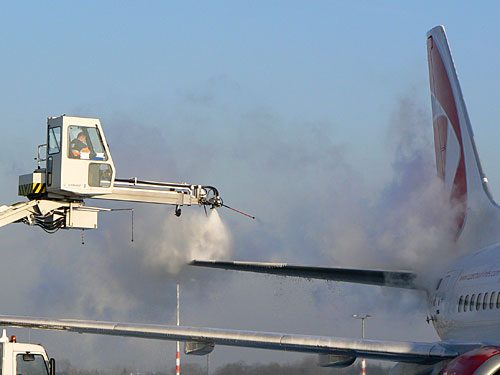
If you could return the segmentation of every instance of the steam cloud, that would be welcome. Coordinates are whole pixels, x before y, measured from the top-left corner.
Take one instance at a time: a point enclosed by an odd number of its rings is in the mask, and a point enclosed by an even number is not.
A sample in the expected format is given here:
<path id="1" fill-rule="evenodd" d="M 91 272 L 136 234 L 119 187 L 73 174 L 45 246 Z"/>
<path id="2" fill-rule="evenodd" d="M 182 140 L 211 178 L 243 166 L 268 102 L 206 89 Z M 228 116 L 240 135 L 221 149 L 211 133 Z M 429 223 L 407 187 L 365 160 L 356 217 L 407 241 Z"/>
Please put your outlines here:
<path id="1" fill-rule="evenodd" d="M 229 230 L 222 221 L 216 209 L 212 209 L 207 219 L 204 214 L 187 212 L 181 220 L 172 215 L 165 219 L 159 230 L 161 234 L 150 237 L 149 241 L 145 240 L 145 255 L 143 259 L 144 267 L 155 272 L 177 274 L 186 263 L 193 259 L 230 259 L 232 255 L 232 240 Z"/>
<path id="2" fill-rule="evenodd" d="M 409 269 L 426 276 L 419 282 L 431 283 L 425 287 L 433 285 L 437 276 L 441 275 L 459 253 L 454 243 L 456 231 L 455 217 L 459 208 L 451 202 L 442 182 L 437 176 L 434 163 L 433 144 L 430 139 L 428 115 L 421 112 L 410 99 L 402 99 L 398 110 L 394 115 L 388 134 L 395 147 L 395 156 L 392 164 L 393 176 L 389 184 L 383 188 L 374 201 L 346 194 L 347 201 L 336 208 L 337 214 L 333 215 L 331 222 L 332 232 L 326 236 L 323 247 L 328 256 L 337 263 L 353 266 L 377 267 L 383 269 Z"/>

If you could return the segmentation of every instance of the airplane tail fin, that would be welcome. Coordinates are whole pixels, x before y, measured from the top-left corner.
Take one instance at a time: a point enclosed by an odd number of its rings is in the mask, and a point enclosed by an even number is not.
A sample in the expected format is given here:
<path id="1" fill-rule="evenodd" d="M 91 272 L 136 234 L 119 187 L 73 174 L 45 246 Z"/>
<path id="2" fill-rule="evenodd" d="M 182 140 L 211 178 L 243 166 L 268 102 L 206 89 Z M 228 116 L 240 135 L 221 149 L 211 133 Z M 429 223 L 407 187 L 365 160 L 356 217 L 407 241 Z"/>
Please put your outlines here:
<path id="1" fill-rule="evenodd" d="M 487 179 L 483 171 L 477 150 L 469 118 L 445 31 L 444 26 L 436 26 L 427 33 L 427 45 L 429 69 L 432 103 L 432 110 L 437 173 L 443 181 L 451 199 L 459 207 L 456 219 L 457 225 L 456 238 L 475 238 L 471 241 L 482 247 L 500 240 L 497 228 L 500 228 L 500 208 L 494 201 L 490 192 Z"/>

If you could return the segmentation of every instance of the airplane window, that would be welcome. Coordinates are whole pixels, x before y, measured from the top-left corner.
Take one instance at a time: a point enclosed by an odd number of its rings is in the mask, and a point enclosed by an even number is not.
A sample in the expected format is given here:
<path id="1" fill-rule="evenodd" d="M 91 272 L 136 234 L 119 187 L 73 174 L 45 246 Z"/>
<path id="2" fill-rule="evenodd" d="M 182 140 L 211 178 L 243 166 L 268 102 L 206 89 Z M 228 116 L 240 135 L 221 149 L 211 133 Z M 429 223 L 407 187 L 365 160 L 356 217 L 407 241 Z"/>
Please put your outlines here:
<path id="1" fill-rule="evenodd" d="M 477 299 L 476 306 L 476 310 L 477 312 L 480 308 L 482 301 L 482 293 L 479 293 Z"/>
<path id="2" fill-rule="evenodd" d="M 458 306 L 458 312 L 461 312 L 462 308 L 463 300 L 463 296 L 460 296 Z"/>
<path id="3" fill-rule="evenodd" d="M 470 307 L 469 311 L 473 311 L 474 310 L 475 302 L 476 295 L 474 293 L 471 297 L 470 303 Z"/>
<path id="4" fill-rule="evenodd" d="M 466 312 L 469 305 L 469 295 L 466 295 L 464 303 L 464 307 L 463 311 Z"/>
<path id="5" fill-rule="evenodd" d="M 493 309 L 495 300 L 495 292 L 494 290 L 491 294 L 490 299 L 489 308 L 492 309 Z"/>
<path id="6" fill-rule="evenodd" d="M 488 303 L 488 293 L 485 293 L 484 296 L 483 302 L 483 306 L 482 307 L 484 311 L 487 307 Z"/>
<path id="7" fill-rule="evenodd" d="M 497 295 L 496 307 L 497 309 L 500 308 L 500 291 Z"/>

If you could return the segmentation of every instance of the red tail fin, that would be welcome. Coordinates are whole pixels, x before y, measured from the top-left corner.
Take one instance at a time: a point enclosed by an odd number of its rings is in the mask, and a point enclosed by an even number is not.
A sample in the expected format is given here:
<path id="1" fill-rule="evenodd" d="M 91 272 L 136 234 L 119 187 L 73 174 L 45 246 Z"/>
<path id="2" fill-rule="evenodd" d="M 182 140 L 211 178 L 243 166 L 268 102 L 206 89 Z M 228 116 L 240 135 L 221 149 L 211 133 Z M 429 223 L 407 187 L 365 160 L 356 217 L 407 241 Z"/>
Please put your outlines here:
<path id="1" fill-rule="evenodd" d="M 477 232 L 484 223 L 485 217 L 499 216 L 498 206 L 491 197 L 486 177 L 483 172 L 477 151 L 469 118 L 445 31 L 443 26 L 438 26 L 428 32 L 427 44 L 432 103 L 436 164 L 438 176 L 442 178 L 449 193 L 449 197 L 459 207 L 457 215 L 457 237 L 466 231 L 466 227 L 471 226 L 470 231 Z"/>

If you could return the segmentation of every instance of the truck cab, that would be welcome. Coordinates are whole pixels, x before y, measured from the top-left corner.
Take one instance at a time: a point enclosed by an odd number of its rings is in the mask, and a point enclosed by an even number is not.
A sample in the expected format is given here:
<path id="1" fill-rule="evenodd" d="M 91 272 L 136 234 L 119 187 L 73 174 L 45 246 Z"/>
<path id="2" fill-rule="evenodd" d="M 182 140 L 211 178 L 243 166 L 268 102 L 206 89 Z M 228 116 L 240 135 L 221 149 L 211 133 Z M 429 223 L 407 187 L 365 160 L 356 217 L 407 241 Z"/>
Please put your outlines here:
<path id="1" fill-rule="evenodd" d="M 115 175 L 115 169 L 105 136 L 99 119 L 63 116 L 48 118 L 47 129 L 48 133 L 47 138 L 47 193 L 67 195 L 93 195 L 110 193 L 112 188 Z"/>
<path id="2" fill-rule="evenodd" d="M 64 115 L 57 117 L 49 117 L 47 121 L 47 143 L 39 146 L 38 169 L 30 174 L 20 176 L 19 187 L 19 194 L 31 197 L 44 196 L 51 199 L 69 199 L 80 200 L 85 197 L 110 194 L 113 187 L 116 172 L 108 145 L 99 119 L 68 116 Z M 45 157 L 41 156 L 41 148 L 46 148 Z M 44 168 L 41 167 L 40 162 L 45 162 Z"/>
<path id="3" fill-rule="evenodd" d="M 0 350 L 2 359 L 0 363 L 2 375 L 55 375 L 55 359 L 49 359 L 45 350 L 42 345 L 23 343 L 18 343 L 14 335 L 9 339 L 6 334 L 5 328 L 3 331 L 3 335 L 0 339 Z"/>

